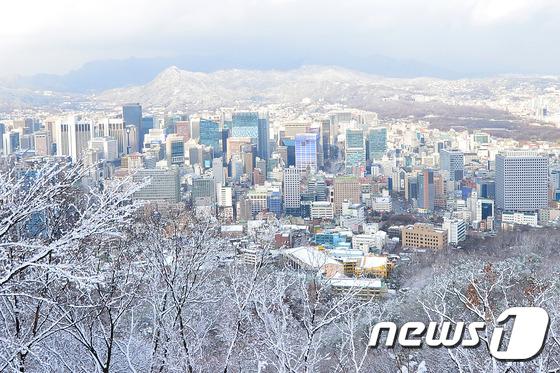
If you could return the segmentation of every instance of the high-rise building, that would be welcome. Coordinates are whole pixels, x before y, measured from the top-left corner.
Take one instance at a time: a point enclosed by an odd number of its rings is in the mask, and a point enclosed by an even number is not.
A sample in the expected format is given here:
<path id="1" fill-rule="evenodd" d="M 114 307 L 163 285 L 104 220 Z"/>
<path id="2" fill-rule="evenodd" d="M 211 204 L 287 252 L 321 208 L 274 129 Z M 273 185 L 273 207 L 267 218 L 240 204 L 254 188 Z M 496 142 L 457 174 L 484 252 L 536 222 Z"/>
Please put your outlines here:
<path id="1" fill-rule="evenodd" d="M 255 167 L 259 169 L 262 173 L 265 180 L 267 179 L 268 172 L 267 167 L 267 163 L 264 159 L 256 158 L 255 165 Z"/>
<path id="2" fill-rule="evenodd" d="M 323 176 L 318 175 L 314 175 L 314 176 L 308 179 L 307 191 L 314 196 L 314 201 L 327 201 L 327 192 L 328 192 L 325 180 Z"/>
<path id="3" fill-rule="evenodd" d="M 323 158 L 326 162 L 330 157 L 331 134 L 332 133 L 331 128 L 331 121 L 328 119 L 323 119 L 325 120 L 321 120 L 321 141 L 323 148 Z"/>
<path id="4" fill-rule="evenodd" d="M 149 130 L 155 128 L 154 117 L 152 116 L 144 116 L 146 117 L 142 117 L 142 119 L 139 136 L 139 141 L 138 147 L 140 148 L 144 142 L 145 135 L 146 136 L 149 132 Z"/>
<path id="5" fill-rule="evenodd" d="M 54 142 L 56 145 L 56 151 L 57 151 L 56 155 L 61 156 L 66 155 L 70 155 L 69 137 L 68 133 L 69 129 L 69 125 L 67 124 L 65 120 L 60 119 L 56 121 L 53 131 L 54 135 Z"/>
<path id="6" fill-rule="evenodd" d="M 20 150 L 24 151 L 29 150 L 34 150 L 35 147 L 34 142 L 34 138 L 33 134 L 22 134 L 23 129 L 19 129 L 20 135 Z"/>
<path id="7" fill-rule="evenodd" d="M 93 131 L 93 127 L 90 122 L 71 115 L 63 120 L 58 120 L 55 125 L 55 142 L 57 145 L 57 155 L 70 155 L 75 162 L 82 157 L 83 153 L 88 147 L 88 142 L 92 137 Z"/>
<path id="8" fill-rule="evenodd" d="M 176 129 L 176 134 L 182 136 L 183 136 L 185 142 L 191 139 L 191 125 L 189 121 L 179 121 L 175 123 Z"/>
<path id="9" fill-rule="evenodd" d="M 479 196 L 483 198 L 494 199 L 495 197 L 496 186 L 494 178 L 477 178 L 476 181 L 477 191 Z"/>
<path id="10" fill-rule="evenodd" d="M 263 185 L 266 180 L 265 175 L 261 168 L 256 167 L 253 169 L 252 176 L 252 180 L 254 185 Z"/>
<path id="11" fill-rule="evenodd" d="M 232 188 L 230 187 L 218 185 L 217 188 L 217 205 L 220 207 L 231 207 L 233 206 L 232 201 Z"/>
<path id="12" fill-rule="evenodd" d="M 270 136 L 269 131 L 269 125 L 268 114 L 263 113 L 259 114 L 258 123 L 258 133 L 257 150 L 257 154 L 260 158 L 267 161 L 270 155 L 269 148 L 269 140 Z"/>
<path id="13" fill-rule="evenodd" d="M 494 216 L 494 200 L 481 198 L 482 199 L 477 199 L 476 206 L 476 220 L 479 221 L 485 220 L 489 218 Z"/>
<path id="14" fill-rule="evenodd" d="M 283 124 L 284 130 L 283 135 L 282 137 L 294 139 L 297 134 L 302 133 L 307 133 L 311 123 L 310 121 L 295 121 L 291 122 L 284 122 Z"/>
<path id="15" fill-rule="evenodd" d="M 365 166 L 366 160 L 365 153 L 365 149 L 364 134 L 363 130 L 357 129 L 347 129 L 346 132 L 345 157 L 345 163 L 346 167 L 354 167 Z"/>
<path id="16" fill-rule="evenodd" d="M 454 150 L 442 149 L 440 152 L 440 165 L 441 169 L 449 172 L 449 177 L 451 181 L 459 181 L 463 179 L 464 173 L 464 153 L 458 150 Z"/>
<path id="17" fill-rule="evenodd" d="M 303 134 L 297 134 L 295 138 L 295 158 L 296 168 L 300 171 L 306 171 L 308 168 L 312 173 L 316 173 L 318 169 L 318 158 L 319 136 L 318 134 L 310 133 L 305 133 Z"/>
<path id="18" fill-rule="evenodd" d="M 50 155 L 52 141 L 49 132 L 45 131 L 34 132 L 35 154 L 43 156 Z"/>
<path id="19" fill-rule="evenodd" d="M 94 133 L 94 137 L 104 137 L 109 136 L 114 138 L 117 140 L 118 150 L 118 155 L 126 154 L 128 151 L 129 144 L 132 144 L 135 140 L 130 138 L 132 134 L 127 133 L 127 129 L 124 121 L 120 118 L 106 118 L 96 123 L 97 130 Z M 57 138 L 55 135 L 55 143 L 57 143 L 57 150 L 60 145 L 57 140 Z M 153 130 L 149 130 L 149 134 Z M 130 132 L 130 127 L 128 129 Z"/>
<path id="20" fill-rule="evenodd" d="M 446 207 L 447 199 L 447 192 L 446 183 L 444 178 L 441 172 L 435 172 L 434 175 L 435 198 L 434 203 L 435 207 L 444 208 Z"/>
<path id="21" fill-rule="evenodd" d="M 248 191 L 246 197 L 251 203 L 251 214 L 254 218 L 258 213 L 267 209 L 267 203 L 268 191 L 266 187 L 262 186 L 256 186 L 255 188 Z"/>
<path id="22" fill-rule="evenodd" d="M 295 140 L 291 139 L 283 139 L 282 141 L 282 145 L 285 149 L 285 165 L 289 167 L 290 166 L 295 166 L 296 162 L 295 157 Z"/>
<path id="23" fill-rule="evenodd" d="M 229 167 L 230 167 L 230 175 L 234 182 L 235 181 L 239 181 L 243 175 L 244 174 L 243 161 L 241 160 L 241 156 L 236 154 L 236 155 L 232 156 Z"/>
<path id="24" fill-rule="evenodd" d="M 246 144 L 241 146 L 241 158 L 243 162 L 244 169 L 244 173 L 250 175 L 252 175 L 252 171 L 255 166 L 256 156 L 255 157 L 256 150 L 256 146 L 253 144 Z"/>
<path id="25" fill-rule="evenodd" d="M 225 128 L 223 128 L 221 132 L 222 152 L 223 156 L 224 155 L 228 154 L 228 141 L 227 141 L 230 137 L 230 135 L 231 129 Z"/>
<path id="26" fill-rule="evenodd" d="M 361 203 L 361 186 L 357 178 L 353 176 L 339 176 L 334 179 L 334 210 L 336 215 L 339 215 L 342 211 L 342 204 L 344 201 L 348 201 L 354 204 Z"/>
<path id="27" fill-rule="evenodd" d="M 2 141 L 0 141 L 0 154 L 3 149 L 3 136 L 6 131 L 6 127 L 4 123 L 0 123 L 0 139 L 2 139 Z"/>
<path id="28" fill-rule="evenodd" d="M 189 156 L 188 155 L 190 165 L 198 165 L 204 169 L 208 169 L 212 167 L 212 162 L 213 158 L 212 153 L 212 149 L 206 146 L 197 144 L 193 146 L 192 145 L 187 148 Z"/>
<path id="29" fill-rule="evenodd" d="M 405 191 L 405 199 L 408 201 L 419 198 L 418 197 L 418 181 L 417 176 L 416 174 L 412 175 L 407 174 L 405 178 L 405 183 L 404 187 Z"/>
<path id="30" fill-rule="evenodd" d="M 162 201 L 176 203 L 181 200 L 180 191 L 180 180 L 178 170 L 156 169 L 138 169 L 133 176 L 133 181 L 138 182 L 142 182 L 148 180 L 147 184 L 134 194 L 135 199 L 143 200 Z"/>
<path id="31" fill-rule="evenodd" d="M 133 151 L 140 151 L 139 147 L 143 142 L 143 137 L 145 133 L 142 130 L 142 106 L 138 103 L 129 103 L 122 106 L 122 118 L 125 126 L 134 126 L 136 129 L 136 137 L 134 142 L 137 146 L 133 148 Z"/>
<path id="32" fill-rule="evenodd" d="M 166 153 L 168 164 L 180 165 L 184 164 L 185 156 L 185 145 L 183 137 L 175 134 L 167 135 L 166 142 Z"/>
<path id="33" fill-rule="evenodd" d="M 20 119 L 16 119 L 12 121 L 12 129 L 17 130 L 22 136 L 25 134 L 29 134 L 33 132 L 34 130 L 34 122 L 32 118 L 24 118 Z"/>
<path id="34" fill-rule="evenodd" d="M 267 197 L 267 207 L 268 211 L 274 214 L 278 217 L 281 215 L 282 211 L 282 196 L 280 191 L 279 189 L 277 190 L 271 190 Z"/>
<path id="35" fill-rule="evenodd" d="M 222 150 L 220 142 L 221 140 L 221 132 L 219 128 L 219 124 L 217 122 L 207 119 L 201 118 L 199 124 L 199 143 L 208 146 L 212 148 L 215 155 L 220 155 Z"/>
<path id="36" fill-rule="evenodd" d="M 105 160 L 110 162 L 118 159 L 118 147 L 117 140 L 111 137 L 97 137 L 90 140 L 88 144 L 88 148 L 97 150 L 101 155 L 101 159 Z"/>
<path id="37" fill-rule="evenodd" d="M 238 156 L 238 158 L 242 158 L 242 147 L 247 144 L 251 144 L 251 138 L 247 137 L 229 137 L 227 140 L 227 146 L 226 161 L 229 162 L 233 156 Z"/>
<path id="38" fill-rule="evenodd" d="M 193 179 L 192 194 L 192 199 L 194 204 L 198 203 L 200 199 L 204 198 L 208 200 L 209 202 L 213 203 L 216 199 L 216 193 L 215 186 L 213 178 L 203 177 L 201 178 Z"/>
<path id="39" fill-rule="evenodd" d="M 374 128 L 370 129 L 368 136 L 369 146 L 369 159 L 373 160 L 377 160 L 381 159 L 387 150 L 387 128 L 379 127 L 381 128 Z"/>
<path id="40" fill-rule="evenodd" d="M 442 228 L 447 230 L 448 243 L 456 245 L 460 242 L 466 240 L 466 224 L 464 220 L 460 219 L 452 219 L 444 218 L 444 221 L 442 225 Z"/>
<path id="41" fill-rule="evenodd" d="M 535 211 L 542 208 L 546 208 L 548 204 L 548 185 L 549 169 L 548 157 L 540 156 L 535 152 L 531 151 L 516 150 L 518 151 L 509 151 L 496 155 L 496 208 L 507 211 Z"/>
<path id="42" fill-rule="evenodd" d="M 301 215 L 300 214 L 301 202 L 301 197 L 300 184 L 301 180 L 299 171 L 295 167 L 291 166 L 291 167 L 284 169 L 283 176 L 283 189 L 284 207 L 286 214 L 297 216 Z"/>
<path id="43" fill-rule="evenodd" d="M 3 152 L 6 156 L 7 155 L 11 154 L 19 150 L 20 146 L 20 133 L 17 131 L 10 131 L 3 134 Z"/>
<path id="44" fill-rule="evenodd" d="M 232 137 L 249 137 L 256 143 L 259 137 L 259 116 L 257 112 L 238 111 L 232 114 Z"/>
<path id="45" fill-rule="evenodd" d="M 433 170 L 429 169 L 425 169 L 418 173 L 417 178 L 418 194 L 417 199 L 417 203 L 418 209 L 429 211 L 434 211 L 435 194 L 435 190 L 434 177 Z"/>
<path id="46" fill-rule="evenodd" d="M 221 157 L 217 157 L 219 158 L 214 158 L 212 161 L 212 171 L 215 183 L 218 184 L 225 185 L 225 179 L 224 172 L 223 161 Z"/>
<path id="47" fill-rule="evenodd" d="M 190 138 L 194 139 L 198 141 L 200 137 L 200 124 L 201 118 L 199 117 L 195 117 L 190 119 Z"/>

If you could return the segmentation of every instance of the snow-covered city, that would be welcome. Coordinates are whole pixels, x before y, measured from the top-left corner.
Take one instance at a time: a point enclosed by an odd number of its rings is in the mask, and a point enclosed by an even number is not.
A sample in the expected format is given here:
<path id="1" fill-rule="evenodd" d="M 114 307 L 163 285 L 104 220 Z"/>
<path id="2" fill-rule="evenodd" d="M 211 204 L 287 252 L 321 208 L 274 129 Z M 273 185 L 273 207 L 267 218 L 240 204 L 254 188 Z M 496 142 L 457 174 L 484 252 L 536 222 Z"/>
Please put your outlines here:
<path id="1" fill-rule="evenodd" d="M 494 55 L 492 69 L 480 70 L 488 61 L 474 53 L 461 65 L 442 57 L 439 64 L 372 55 L 347 61 L 333 57 L 310 58 L 303 50 L 283 60 L 268 46 L 261 52 L 277 59 L 241 58 L 246 46 L 206 54 L 154 53 L 126 59 L 92 46 L 78 61 L 59 71 L 57 58 L 31 62 L 18 48 L 41 30 L 50 49 L 63 48 L 72 62 L 78 56 L 72 37 L 59 35 L 55 25 L 38 19 L 29 30 L 0 25 L 0 53 L 16 60 L 0 63 L 0 372 L 556 372 L 560 370 L 560 252 L 560 70 L 533 63 L 518 50 L 502 45 L 503 61 Z M 468 8 L 472 21 L 456 21 L 508 41 L 488 24 L 497 10 L 526 26 L 536 17 L 560 16 L 560 8 L 546 0 L 534 6 L 522 0 L 514 8 L 505 1 L 480 0 Z M 286 12 L 299 6 L 287 1 L 258 6 L 241 0 L 238 8 L 270 18 L 269 9 Z M 379 10 L 387 17 L 408 6 L 401 0 L 398 5 L 369 5 L 357 0 L 356 9 Z M 201 5 L 170 3 L 169 9 L 210 18 Z M 142 4 L 145 27 L 156 30 L 149 8 L 162 17 L 164 5 Z M 227 21 L 233 35 L 250 29 L 240 12 Z M 213 44 L 215 35 L 196 21 L 188 29 Z M 181 44 L 180 32 L 170 27 L 153 36 Z M 142 26 L 114 36 L 133 47 L 129 34 L 145 35 Z M 431 0 L 429 19 L 440 19 L 444 3 Z M 78 4 L 68 14 L 88 13 L 100 21 L 104 15 Z M 8 10 L 22 21 L 26 10 L 16 5 Z M 330 20 L 338 6 L 328 2 L 325 17 Z M 521 68 L 510 67 L 510 58 L 517 58 Z M 88 32 L 76 31 L 96 46 Z M 299 4 L 311 19 L 317 14 Z M 352 26 L 350 30 L 360 36 L 363 29 Z M 557 43 L 557 34 L 551 33 L 549 43 Z"/>

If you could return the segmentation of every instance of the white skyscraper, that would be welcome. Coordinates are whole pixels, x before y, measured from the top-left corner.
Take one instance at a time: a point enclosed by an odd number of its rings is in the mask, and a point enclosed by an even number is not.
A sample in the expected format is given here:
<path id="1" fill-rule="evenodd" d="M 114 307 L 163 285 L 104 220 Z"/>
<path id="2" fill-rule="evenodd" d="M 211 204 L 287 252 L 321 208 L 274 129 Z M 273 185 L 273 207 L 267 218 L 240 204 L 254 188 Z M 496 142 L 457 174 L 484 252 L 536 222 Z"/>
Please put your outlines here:
<path id="1" fill-rule="evenodd" d="M 132 133 L 127 133 L 124 122 L 122 118 L 106 118 L 97 123 L 98 131 L 99 133 L 95 135 L 101 137 L 108 136 L 112 137 L 117 140 L 118 152 L 119 155 L 126 154 L 129 146 L 130 146 L 132 150 L 136 140 L 134 137 L 134 132 L 131 128 Z"/>
<path id="2" fill-rule="evenodd" d="M 296 215 L 300 215 L 300 208 L 301 204 L 300 199 L 300 174 L 296 167 L 292 166 L 284 170 L 283 179 L 283 185 L 284 209 L 287 214 Z"/>
<path id="3" fill-rule="evenodd" d="M 230 187 L 218 185 L 216 189 L 217 193 L 217 206 L 222 207 L 232 207 L 232 188 Z"/>
<path id="4" fill-rule="evenodd" d="M 72 115 L 71 115 L 64 119 L 58 120 L 55 124 L 55 141 L 57 149 L 57 155 L 66 155 L 71 156 L 74 161 L 78 160 L 82 157 L 84 152 L 88 147 L 88 143 L 92 136 L 92 127 L 91 122 L 84 120 Z"/>
<path id="5" fill-rule="evenodd" d="M 224 172 L 223 161 L 221 157 L 217 157 L 219 158 L 214 158 L 212 161 L 212 169 L 213 177 L 215 181 L 216 184 L 220 184 L 223 185 L 224 183 Z"/>
<path id="6" fill-rule="evenodd" d="M 531 151 L 508 151 L 496 156 L 496 208 L 506 211 L 534 211 L 548 206 L 548 158 L 537 154 Z"/>
<path id="7" fill-rule="evenodd" d="M 20 148 L 20 133 L 17 131 L 9 131 L 11 132 L 4 133 L 3 136 L 3 152 L 6 156 L 7 155 L 11 154 L 16 151 Z"/>

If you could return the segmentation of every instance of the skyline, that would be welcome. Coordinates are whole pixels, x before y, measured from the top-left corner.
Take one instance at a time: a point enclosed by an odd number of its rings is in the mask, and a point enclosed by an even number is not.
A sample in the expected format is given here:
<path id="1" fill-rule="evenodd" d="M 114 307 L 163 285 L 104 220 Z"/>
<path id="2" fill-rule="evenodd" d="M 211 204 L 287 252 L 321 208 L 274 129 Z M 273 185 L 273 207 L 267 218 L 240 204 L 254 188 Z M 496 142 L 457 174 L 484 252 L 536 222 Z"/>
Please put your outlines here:
<path id="1" fill-rule="evenodd" d="M 169 0 L 155 4 L 142 0 L 110 3 L 57 1 L 49 4 L 36 1 L 6 4 L 3 23 L 0 27 L 0 54 L 7 57 L 0 64 L 0 77 L 45 73 L 64 74 L 77 69 L 91 61 L 126 60 L 132 57 L 150 60 L 173 60 L 185 56 L 208 56 L 208 61 L 215 57 L 222 64 L 216 68 L 227 68 L 284 69 L 306 64 L 338 65 L 346 67 L 354 60 L 383 56 L 393 60 L 418 62 L 407 66 L 413 76 L 417 65 L 424 65 L 459 76 L 488 75 L 506 73 L 560 74 L 560 53 L 553 48 L 560 34 L 560 25 L 555 21 L 560 15 L 560 5 L 552 1 L 505 0 L 433 1 L 419 3 L 403 0 L 386 3 L 379 1 L 351 1 L 344 4 L 312 0 L 301 3 L 290 0 L 240 1 L 220 1 L 202 4 Z"/>
<path id="2" fill-rule="evenodd" d="M 203 2 L 171 0 L 23 1 L 4 4 L 0 27 L 0 176 L 0 372 L 297 372 L 316 373 L 541 372 L 560 372 L 560 275 L 560 70 L 560 0 L 218 0 Z"/>

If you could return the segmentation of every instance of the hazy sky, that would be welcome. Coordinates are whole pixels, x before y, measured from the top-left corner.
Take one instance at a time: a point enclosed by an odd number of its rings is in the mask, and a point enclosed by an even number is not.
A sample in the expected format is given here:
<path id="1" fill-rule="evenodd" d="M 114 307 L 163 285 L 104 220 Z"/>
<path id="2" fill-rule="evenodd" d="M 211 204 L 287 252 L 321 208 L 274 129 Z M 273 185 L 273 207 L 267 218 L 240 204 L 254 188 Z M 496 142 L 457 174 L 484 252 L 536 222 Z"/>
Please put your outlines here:
<path id="1" fill-rule="evenodd" d="M 532 72 L 560 74 L 560 0 L 287 0 L 109 0 L 19 0 L 2 2 L 0 25 L 0 76 L 41 72 L 62 73 L 78 67 L 87 61 L 114 58 L 169 56 L 188 53 L 211 53 L 217 49 L 256 56 L 271 51 L 289 58 L 336 53 L 351 55 L 382 55 L 402 59 L 413 59 L 464 73 L 483 72 Z"/>

